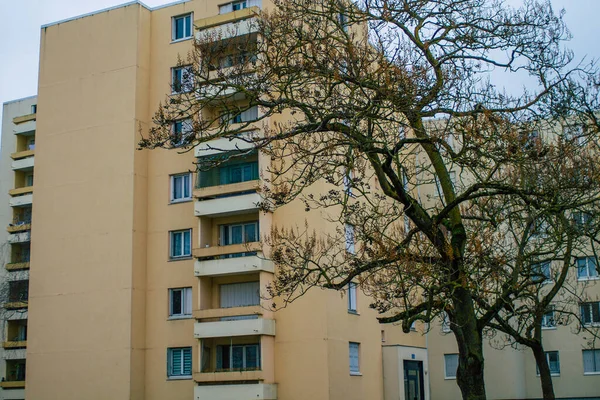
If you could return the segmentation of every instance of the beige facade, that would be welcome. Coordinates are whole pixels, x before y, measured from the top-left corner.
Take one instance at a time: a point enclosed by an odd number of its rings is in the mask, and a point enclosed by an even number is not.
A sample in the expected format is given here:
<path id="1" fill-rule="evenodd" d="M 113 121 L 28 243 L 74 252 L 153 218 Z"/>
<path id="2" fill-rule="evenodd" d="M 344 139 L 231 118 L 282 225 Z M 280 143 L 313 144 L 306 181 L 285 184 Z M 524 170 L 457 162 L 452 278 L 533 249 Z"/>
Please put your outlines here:
<path id="1" fill-rule="evenodd" d="M 270 213 L 257 210 L 262 174 L 267 161 L 258 153 L 201 177 L 193 170 L 196 159 L 234 148 L 241 143 L 218 143 L 183 153 L 173 150 L 137 151 L 137 142 L 149 127 L 154 110 L 170 91 L 177 60 L 191 50 L 195 27 L 239 35 L 250 33 L 244 21 L 269 3 L 249 0 L 245 9 L 234 10 L 234 4 L 207 0 L 190 0 L 152 9 L 135 2 L 42 27 L 38 97 L 5 104 L 0 175 L 0 222 L 9 228 L 9 234 L 0 241 L 15 247 L 32 237 L 30 291 L 26 321 L 29 340 L 23 345 L 16 340 L 20 322 L 4 321 L 6 334 L 0 398 L 45 400 L 92 399 L 208 399 L 421 400 L 459 398 L 458 386 L 444 375 L 444 354 L 456 352 L 453 338 L 434 329 L 427 334 L 419 323 L 406 335 L 398 326 L 380 326 L 363 293 L 353 300 L 335 291 L 313 290 L 286 308 L 275 312 L 259 295 L 273 279 L 274 266 L 258 239 L 273 226 L 309 225 L 325 232 L 336 229 L 317 213 L 305 213 L 302 204 L 291 204 Z M 540 395 L 532 357 L 521 352 L 489 350 L 486 362 L 490 398 L 534 398 Z M 571 395 L 570 381 L 578 385 L 576 396 L 595 396 L 599 377 L 580 374 L 581 340 L 562 327 L 546 335 L 552 346 L 560 347 L 563 371 L 556 385 L 558 395 Z M 27 139 L 37 131 L 34 224 L 16 228 L 10 225 L 18 210 L 31 205 L 33 188 L 28 186 L 28 172 L 33 170 L 33 151 Z M 27 383 L 10 379 L 8 369 L 16 365 L 6 354 L 26 354 Z M 13 250 L 0 279 L 28 276 L 28 263 L 18 261 Z M 31 116 L 31 105 L 39 103 L 39 112 Z"/>

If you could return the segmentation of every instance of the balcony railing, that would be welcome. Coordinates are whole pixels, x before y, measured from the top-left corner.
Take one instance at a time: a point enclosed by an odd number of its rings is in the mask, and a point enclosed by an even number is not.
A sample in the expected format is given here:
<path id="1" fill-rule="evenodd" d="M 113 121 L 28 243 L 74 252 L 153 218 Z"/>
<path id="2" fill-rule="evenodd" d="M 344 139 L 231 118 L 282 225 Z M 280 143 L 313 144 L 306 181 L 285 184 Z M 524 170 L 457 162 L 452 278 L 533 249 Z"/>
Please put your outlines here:
<path id="1" fill-rule="evenodd" d="M 202 260 L 202 261 L 220 259 L 242 257 L 248 255 L 255 255 L 255 253 L 262 250 L 261 242 L 247 242 L 249 243 L 236 244 L 221 246 L 216 246 L 201 248 L 197 248 L 193 249 L 193 256 Z"/>

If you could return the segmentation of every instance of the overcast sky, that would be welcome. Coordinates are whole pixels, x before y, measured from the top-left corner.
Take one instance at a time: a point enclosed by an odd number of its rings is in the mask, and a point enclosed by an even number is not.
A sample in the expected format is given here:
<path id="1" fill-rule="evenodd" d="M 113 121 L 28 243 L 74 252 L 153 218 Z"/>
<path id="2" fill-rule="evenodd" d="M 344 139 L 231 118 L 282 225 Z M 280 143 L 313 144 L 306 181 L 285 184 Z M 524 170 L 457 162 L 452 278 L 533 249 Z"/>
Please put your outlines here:
<path id="1" fill-rule="evenodd" d="M 125 3 L 126 0 L 0 0 L 0 103 L 37 94 L 40 30 L 41 25 Z M 600 25 L 597 21 L 600 11 L 600 0 L 551 0 L 557 12 L 563 7 L 567 12 L 565 18 L 574 38 L 568 45 L 575 53 L 578 59 L 586 55 L 600 59 Z M 161 0 L 145 0 L 144 3 L 152 7 L 173 2 Z M 518 3 L 522 0 L 511 0 L 511 2 Z"/>

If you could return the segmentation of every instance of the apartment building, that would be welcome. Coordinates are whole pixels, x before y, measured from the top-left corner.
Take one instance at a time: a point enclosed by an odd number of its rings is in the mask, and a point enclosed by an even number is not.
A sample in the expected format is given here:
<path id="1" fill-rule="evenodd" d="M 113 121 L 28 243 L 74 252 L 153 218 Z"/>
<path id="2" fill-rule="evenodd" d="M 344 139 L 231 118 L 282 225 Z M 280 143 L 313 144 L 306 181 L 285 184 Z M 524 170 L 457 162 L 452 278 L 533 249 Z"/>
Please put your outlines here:
<path id="1" fill-rule="evenodd" d="M 268 260 L 269 250 L 258 241 L 273 226 L 309 225 L 325 232 L 336 230 L 317 213 L 305 213 L 303 204 L 291 204 L 270 213 L 257 209 L 268 159 L 254 151 L 206 171 L 195 171 L 195 163 L 241 149 L 249 150 L 245 141 L 222 141 L 181 153 L 176 150 L 137 151 L 137 142 L 148 130 L 154 110 L 169 92 L 185 90 L 185 67 L 177 66 L 178 57 L 188 53 L 195 33 L 246 36 L 254 34 L 246 22 L 257 12 L 270 6 L 267 1 L 247 0 L 223 3 L 212 0 L 186 0 L 151 9 L 138 1 L 42 26 L 38 97 L 5 103 L 2 136 L 0 215 L 9 233 L 0 242 L 10 244 L 1 278 L 14 286 L 4 320 L 0 399 L 165 399 L 357 399 L 455 399 L 461 396 L 451 373 L 455 342 L 440 326 L 425 334 L 421 325 L 405 335 L 398 326 L 380 326 L 367 298 L 352 284 L 344 294 L 314 289 L 288 307 L 274 313 L 261 295 L 273 277 L 275 265 Z M 539 398 L 539 382 L 529 353 L 488 349 L 486 355 L 489 398 Z M 569 326 L 549 330 L 547 337 L 560 352 L 561 372 L 555 383 L 559 396 L 599 396 L 598 370 L 583 372 L 581 339 L 569 333 Z M 36 206 L 32 210 L 33 162 L 37 125 Z M 261 112 L 257 109 L 233 117 L 232 123 L 251 121 Z M 173 132 L 185 132 L 187 120 L 175 122 Z M 260 134 L 262 127 L 256 125 L 247 134 Z M 30 248 L 30 230 L 35 242 Z M 29 249 L 32 268 L 29 278 Z"/>
<path id="2" fill-rule="evenodd" d="M 3 267 L 0 271 L 0 294 L 2 305 L 0 323 L 2 335 L 2 348 L 0 352 L 0 375 L 3 379 L 0 383 L 3 399 L 23 399 L 25 386 L 29 279 L 34 160 L 37 98 L 35 96 L 8 102 L 3 105 L 2 144 L 0 159 L 0 224 L 3 228 L 0 237 L 1 254 Z"/>

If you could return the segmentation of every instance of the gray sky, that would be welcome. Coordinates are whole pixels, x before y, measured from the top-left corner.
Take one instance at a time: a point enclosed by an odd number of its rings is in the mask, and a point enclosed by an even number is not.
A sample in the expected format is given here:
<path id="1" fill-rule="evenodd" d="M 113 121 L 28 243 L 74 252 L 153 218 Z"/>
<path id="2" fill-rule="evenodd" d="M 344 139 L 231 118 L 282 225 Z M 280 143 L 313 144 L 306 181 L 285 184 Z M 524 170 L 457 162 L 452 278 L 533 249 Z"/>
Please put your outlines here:
<path id="1" fill-rule="evenodd" d="M 41 25 L 125 3 L 129 0 L 0 0 L 0 104 L 7 101 L 36 94 L 37 89 L 40 31 Z M 565 18 L 574 38 L 567 46 L 574 50 L 577 58 L 581 58 L 586 55 L 600 59 L 600 24 L 596 23 L 600 12 L 600 0 L 551 0 L 556 11 L 563 8 L 567 11 Z M 157 6 L 172 2 L 172 0 L 143 0 L 149 6 Z M 518 3 L 522 0 L 510 0 L 514 3 Z"/>

